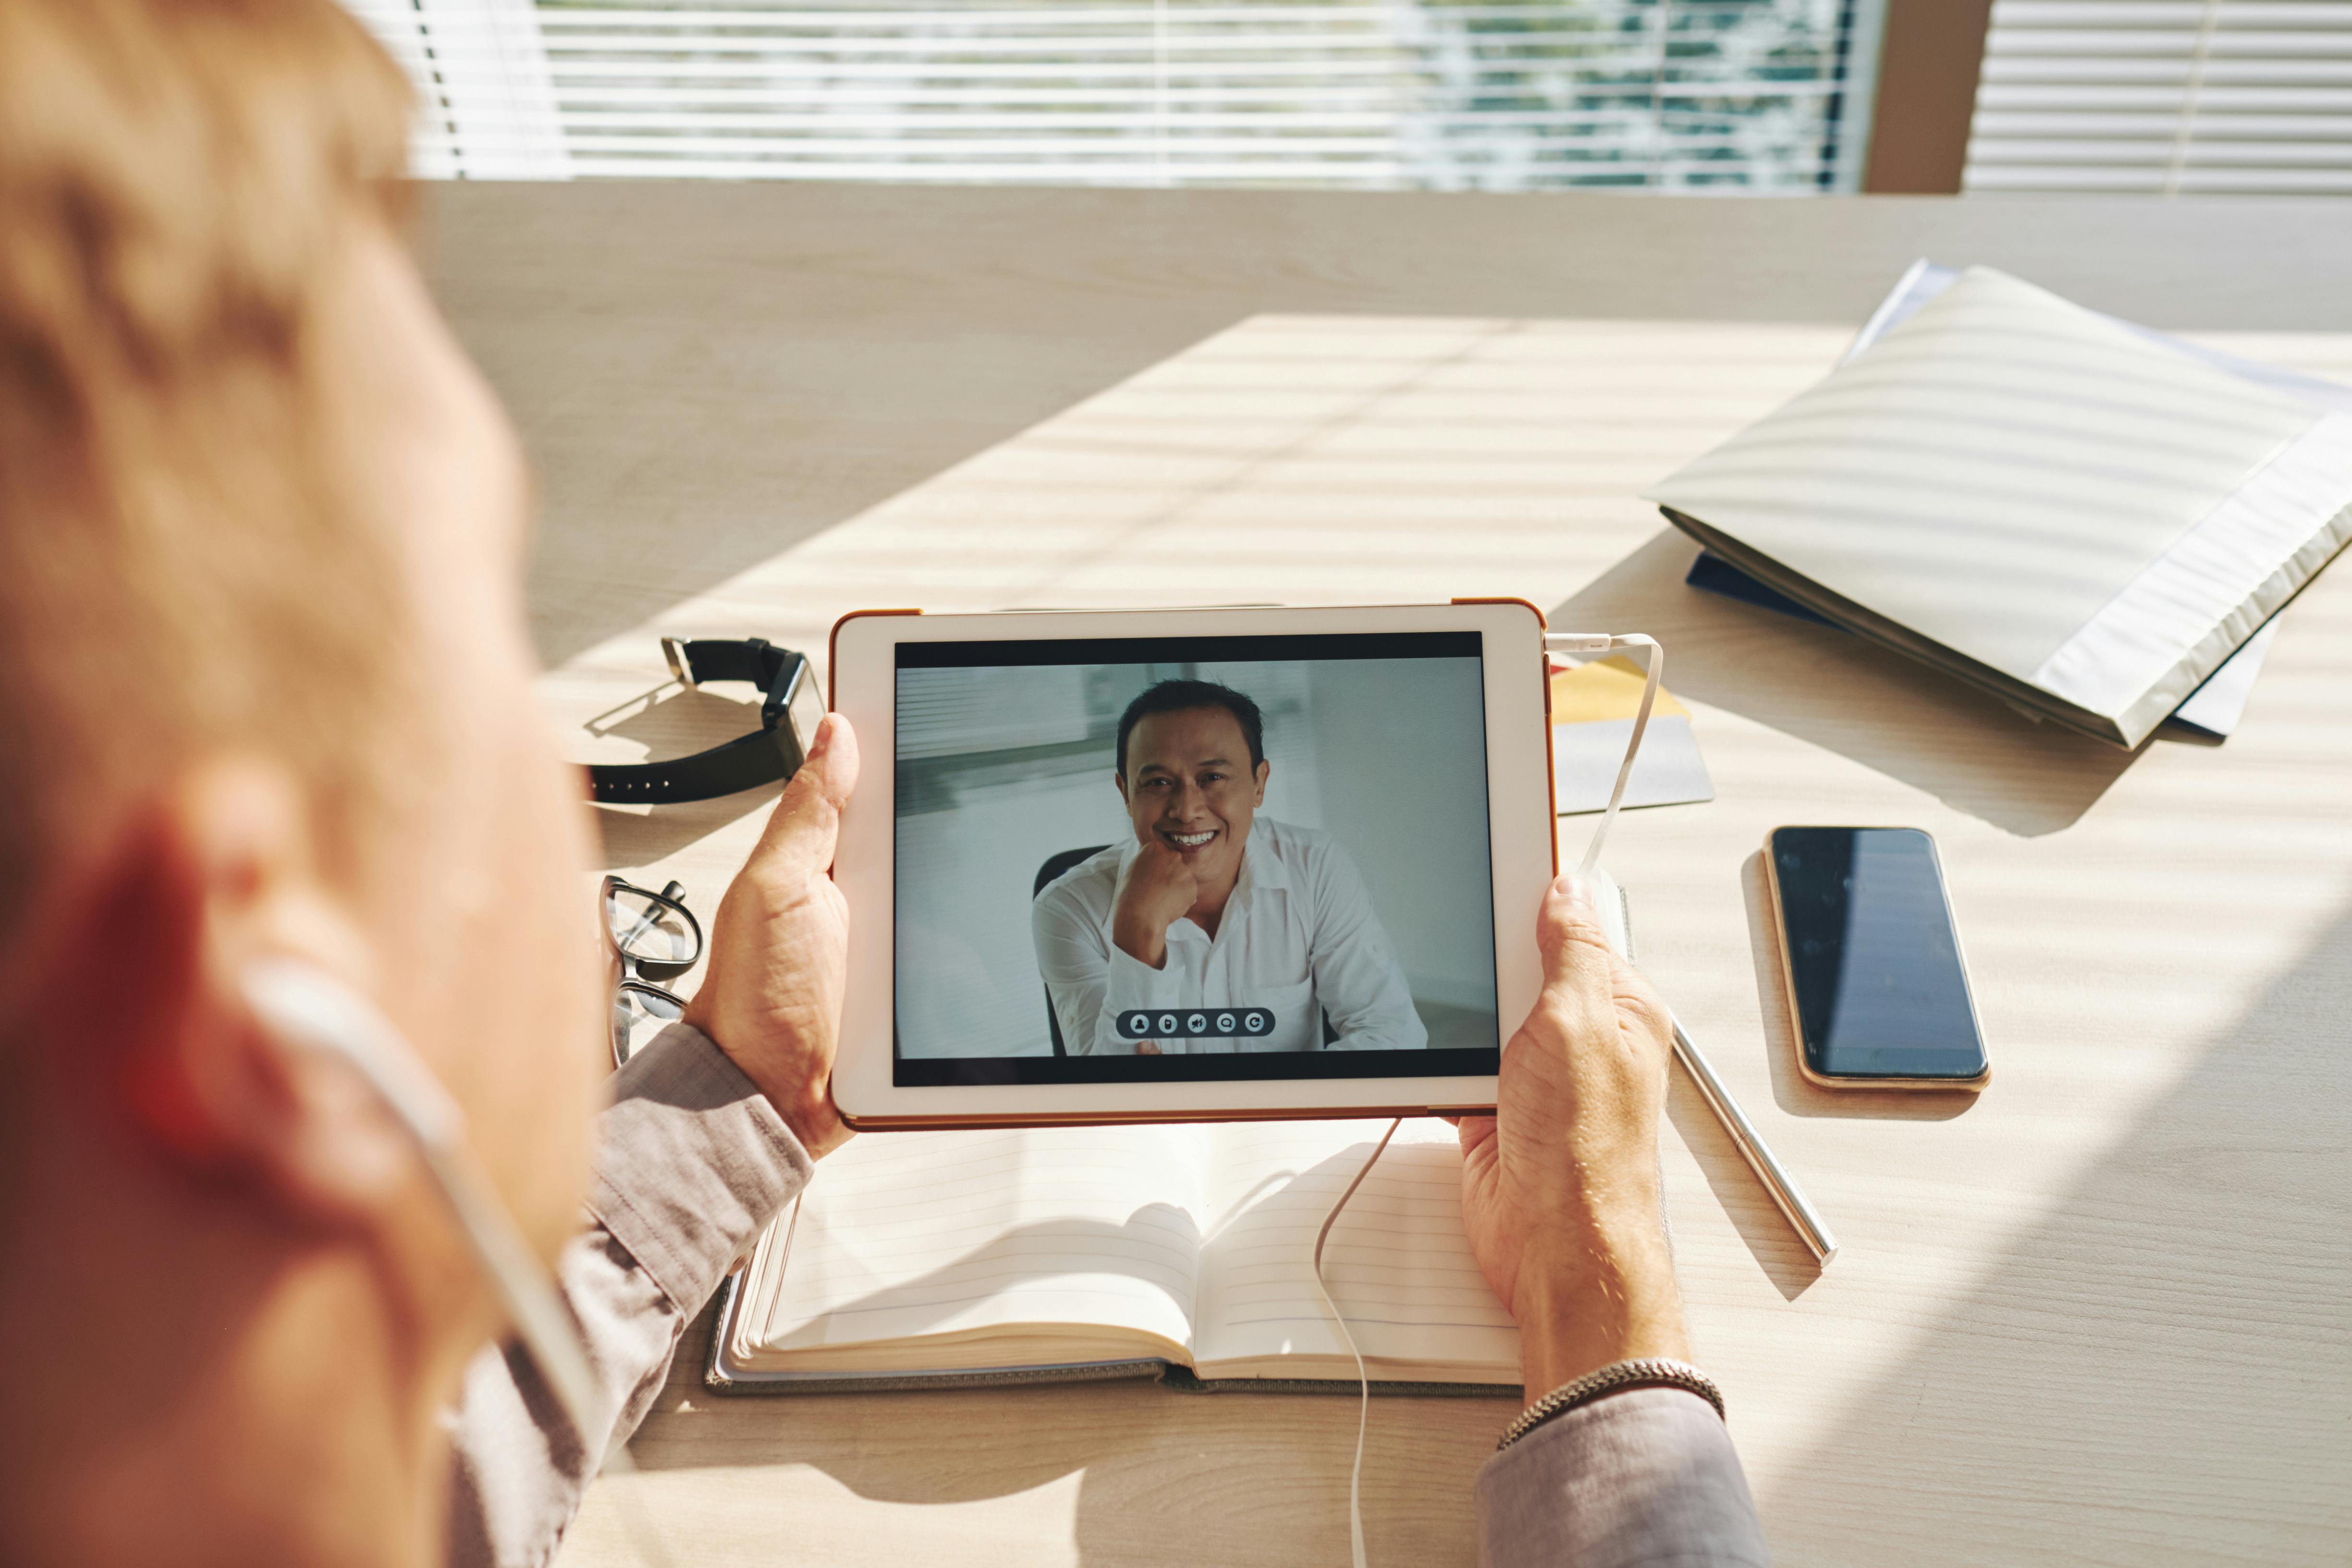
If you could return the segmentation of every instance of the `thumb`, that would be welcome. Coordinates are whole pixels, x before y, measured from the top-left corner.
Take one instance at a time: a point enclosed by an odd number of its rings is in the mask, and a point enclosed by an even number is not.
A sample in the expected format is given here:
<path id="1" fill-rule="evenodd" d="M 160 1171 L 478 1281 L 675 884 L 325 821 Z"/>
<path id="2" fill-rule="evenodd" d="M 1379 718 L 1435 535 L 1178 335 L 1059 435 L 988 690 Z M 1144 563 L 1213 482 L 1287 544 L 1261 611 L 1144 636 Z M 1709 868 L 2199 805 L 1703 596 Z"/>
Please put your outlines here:
<path id="1" fill-rule="evenodd" d="M 1457 1140 L 1460 1150 L 1466 1156 L 1496 1136 L 1497 1125 L 1496 1115 L 1462 1116 L 1456 1122 Z"/>
<path id="2" fill-rule="evenodd" d="M 854 731 L 845 717 L 834 712 L 822 720 L 804 761 L 780 797 L 750 861 L 764 869 L 796 868 L 805 873 L 820 872 L 833 864 L 841 810 L 854 789 L 859 771 L 859 755 Z"/>
<path id="3" fill-rule="evenodd" d="M 1592 900 L 1591 885 L 1571 871 L 1558 877 L 1547 894 L 1538 917 L 1538 940 L 1544 970 L 1546 992 L 1606 1000 L 1612 991 L 1612 951 Z"/>

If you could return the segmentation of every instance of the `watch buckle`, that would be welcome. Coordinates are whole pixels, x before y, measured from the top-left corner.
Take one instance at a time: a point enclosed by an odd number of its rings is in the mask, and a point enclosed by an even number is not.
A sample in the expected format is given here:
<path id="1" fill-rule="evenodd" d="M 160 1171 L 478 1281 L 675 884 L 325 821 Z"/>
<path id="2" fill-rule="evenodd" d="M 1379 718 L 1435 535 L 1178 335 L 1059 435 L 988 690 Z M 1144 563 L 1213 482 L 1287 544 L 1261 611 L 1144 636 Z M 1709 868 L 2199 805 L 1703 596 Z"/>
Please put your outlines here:
<path id="1" fill-rule="evenodd" d="M 660 638 L 661 647 L 673 678 L 689 690 L 698 689 L 698 685 L 686 655 L 685 644 L 680 638 L 666 636 Z"/>

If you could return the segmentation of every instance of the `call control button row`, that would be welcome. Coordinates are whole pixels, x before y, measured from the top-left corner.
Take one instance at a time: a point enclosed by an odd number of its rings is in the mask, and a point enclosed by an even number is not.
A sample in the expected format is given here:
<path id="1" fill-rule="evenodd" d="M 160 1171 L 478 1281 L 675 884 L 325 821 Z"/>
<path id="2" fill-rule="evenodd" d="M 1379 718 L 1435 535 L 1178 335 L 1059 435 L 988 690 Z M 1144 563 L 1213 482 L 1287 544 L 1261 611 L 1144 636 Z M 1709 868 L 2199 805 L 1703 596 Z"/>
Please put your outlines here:
<path id="1" fill-rule="evenodd" d="M 1128 1039 L 1209 1038 L 1240 1038 L 1263 1037 L 1271 1034 L 1276 1020 L 1269 1009 L 1244 1005 L 1216 1009 L 1129 1010 L 1119 1013 L 1115 1021 L 1116 1033 Z"/>

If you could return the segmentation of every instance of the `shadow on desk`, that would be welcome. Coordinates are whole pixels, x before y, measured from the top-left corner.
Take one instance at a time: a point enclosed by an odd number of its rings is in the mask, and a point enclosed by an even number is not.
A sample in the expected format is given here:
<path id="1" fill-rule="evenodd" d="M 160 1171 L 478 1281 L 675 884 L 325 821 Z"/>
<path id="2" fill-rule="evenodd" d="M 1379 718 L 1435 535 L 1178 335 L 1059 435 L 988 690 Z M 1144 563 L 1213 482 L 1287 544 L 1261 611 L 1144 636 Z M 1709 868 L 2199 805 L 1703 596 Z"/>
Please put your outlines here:
<path id="1" fill-rule="evenodd" d="M 666 682 L 589 721 L 585 728 L 598 737 L 616 734 L 645 745 L 648 760 L 685 756 L 725 742 L 761 726 L 761 704 L 730 700 L 708 691 Z M 609 868 L 636 868 L 660 861 L 746 815 L 768 807 L 782 793 L 781 782 L 709 800 L 667 804 L 650 808 L 599 805 L 593 807 L 601 842 L 600 865 Z"/>
<path id="2" fill-rule="evenodd" d="M 1822 1270 L 1769 1195 L 1716 1113 L 1685 1071 L 1669 1070 L 1666 1116 L 1700 1168 L 1712 1194 L 1761 1269 L 1785 1300 L 1795 1300 L 1822 1279 Z"/>
<path id="3" fill-rule="evenodd" d="M 592 807 L 600 839 L 599 867 L 620 869 L 647 866 L 665 859 L 751 812 L 766 810 L 781 796 L 782 784 L 773 784 L 715 799 L 662 805 L 650 810 L 601 805 Z M 719 889 L 708 893 L 713 909 Z"/>
<path id="4" fill-rule="evenodd" d="M 1791 1115 L 1917 1121 L 1950 1120 L 1971 1109 L 1980 1097 L 1973 1092 L 1825 1089 L 1806 1080 L 1799 1069 L 1778 957 L 1771 910 L 1759 850 L 1743 863 L 1742 880 L 1755 953 L 1756 974 L 1766 1052 L 1778 1107 Z M 1667 1116 L 1699 1165 L 1716 1198 L 1758 1263 L 1784 1300 L 1794 1300 L 1820 1280 L 1822 1271 L 1769 1197 L 1719 1121 L 1685 1072 L 1670 1073 Z"/>
<path id="5" fill-rule="evenodd" d="M 1761 849 L 1742 863 L 1741 876 L 1766 1052 L 1771 1073 L 1776 1103 L 1790 1115 L 1910 1121 L 1948 1121 L 1976 1106 L 1979 1093 L 1965 1089 L 1929 1091 L 1905 1089 L 1826 1089 L 1807 1079 L 1798 1067 L 1799 1048 L 1792 1024 L 1779 943 L 1779 913 L 1770 898 Z"/>
<path id="6" fill-rule="evenodd" d="M 1937 1321 L 1918 1324 L 1910 1352 L 1759 1493 L 1790 1561 L 1902 1562 L 1949 1556 L 1957 1540 L 1974 1562 L 2344 1563 L 2352 1550 L 2352 1338 L 2347 1338 L 2344 1283 L 2352 1274 L 2352 1074 L 2345 1068 L 2352 1005 L 2352 909 L 2343 910 L 2249 1011 L 2216 1034 L 2200 1060 Z M 1853 1477 L 1871 1476 L 1887 1505 L 1861 1519 L 1852 1508 Z"/>
<path id="7" fill-rule="evenodd" d="M 1075 1504 L 1050 1502 L 1052 1515 L 1069 1508 L 1070 1559 L 1099 1568 L 1148 1564 L 1291 1565 L 1348 1561 L 1348 1464 L 1356 1436 L 1356 1400 L 1317 1394 L 1189 1394 L 1145 1382 L 898 1394 L 727 1399 L 673 1383 L 633 1451 L 645 1470 L 740 1468 L 745 1486 L 698 1485 L 694 1517 L 660 1516 L 679 1545 L 703 1541 L 761 1561 L 793 1562 L 796 1518 L 757 1479 L 803 1466 L 859 1500 L 884 1504 L 953 1505 L 1075 1489 Z M 1489 1398 L 1375 1400 L 1366 1444 L 1364 1523 L 1376 1562 L 1467 1566 L 1475 1559 L 1472 1487 L 1513 1406 Z M 898 1562 L 912 1542 L 883 1537 L 856 1555 L 812 1554 L 826 1561 Z M 1013 1561 L 996 1542 L 940 1561 Z M 708 1317 L 680 1347 L 680 1365 L 702 1354 Z"/>
<path id="8" fill-rule="evenodd" d="M 699 1384 L 716 1315 L 707 1309 L 685 1336 L 665 1390 L 631 1447 L 642 1472 L 807 1466 L 864 1500 L 931 1505 L 1008 1499 L 1061 1483 L 1077 1488 L 1074 1531 L 1078 1561 L 1094 1563 L 1266 1563 L 1346 1560 L 1348 1473 L 1359 1408 L 1353 1394 L 1177 1392 L 1149 1380 L 1073 1385 L 843 1394 L 716 1395 Z M 1516 1402 L 1484 1398 L 1376 1398 L 1367 1433 L 1364 1525 L 1382 1561 L 1465 1564 L 1473 1558 L 1472 1484 Z M 1121 1268 L 1119 1241 L 1160 1234 L 1140 1213 L 1122 1227 L 1087 1220 L 1024 1226 L 891 1293 L 915 1299 L 990 1275 L 1009 1258 L 1096 1257 Z M 757 1527 L 747 1517 L 763 1500 L 715 1486 L 697 1495 L 745 1513 L 693 1522 L 735 1542 L 763 1538 L 790 1561 L 792 1521 L 779 1514 Z M 1318 1168 L 1335 1177 L 1357 1166 L 1370 1147 L 1360 1144 Z"/>
<path id="9" fill-rule="evenodd" d="M 1665 529 L 1549 615 L 1554 630 L 1645 631 L 1667 649 L 1667 685 L 1677 693 L 1732 711 L 1924 790 L 1957 809 L 2023 837 L 2061 831 L 2080 818 L 2131 764 L 2137 755 L 2046 723 L 2038 724 L 1958 680 L 1847 634 L 1691 588 L 1683 581 L 1698 547 L 1678 532 Z"/>

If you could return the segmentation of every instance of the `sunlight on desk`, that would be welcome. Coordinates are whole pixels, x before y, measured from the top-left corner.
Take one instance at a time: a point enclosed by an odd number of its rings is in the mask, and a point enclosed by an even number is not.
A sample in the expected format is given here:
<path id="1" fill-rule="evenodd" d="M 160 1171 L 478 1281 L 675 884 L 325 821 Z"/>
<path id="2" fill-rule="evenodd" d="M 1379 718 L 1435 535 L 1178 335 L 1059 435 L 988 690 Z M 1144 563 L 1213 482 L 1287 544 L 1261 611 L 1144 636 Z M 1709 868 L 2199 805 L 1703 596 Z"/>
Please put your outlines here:
<path id="1" fill-rule="evenodd" d="M 1667 531 L 1641 489 L 1822 374 L 1848 333 L 1819 326 L 1270 315 L 1249 319 L 573 658 L 545 684 L 575 759 L 621 761 L 719 741 L 749 726 L 712 693 L 588 734 L 580 726 L 661 682 L 660 634 L 766 637 L 824 660 L 827 628 L 844 611 L 1526 597 L 1569 623 L 1659 635 L 1719 791 L 1716 802 L 1629 816 L 1612 841 L 1612 868 L 1632 894 L 1643 963 L 1839 1232 L 1844 1255 L 1818 1278 L 1693 1090 L 1675 1083 L 1665 1175 L 1698 1359 L 1719 1379 L 1768 1528 L 1785 1562 L 2324 1560 L 2343 1540 L 2352 1386 L 2342 1282 L 2352 1274 L 2345 1158 L 2352 1094 L 2341 1068 L 2352 975 L 2352 569 L 2340 563 L 2289 609 L 2239 734 L 2217 749 L 2157 742 L 2136 757 L 2032 726 L 2000 706 L 1838 634 L 1682 587 L 1693 547 Z M 1352 1405 L 1291 1396 L 1190 1398 L 1139 1386 L 855 1398 L 721 1400 L 699 1389 L 699 1330 L 636 1446 L 647 1500 L 682 1561 L 1341 1562 Z M 1768 828 L 1794 821 L 1916 824 L 1939 839 L 1995 1069 L 1980 1103 L 1812 1089 L 1791 1065 L 1752 858 Z M 1469 1560 L 1469 1482 L 1502 1420 L 1485 1401 L 1385 1401 L 1373 1408 L 1366 1521 L 1376 1563 Z M 677 876 L 708 911 L 756 832 L 768 792 L 677 812 L 609 813 L 608 857 L 646 881 Z M 2352 336 L 2266 332 L 2207 340 L 2317 374 L 2352 380 Z M 609 1500 L 593 1499 L 566 1563 L 632 1561 Z"/>

